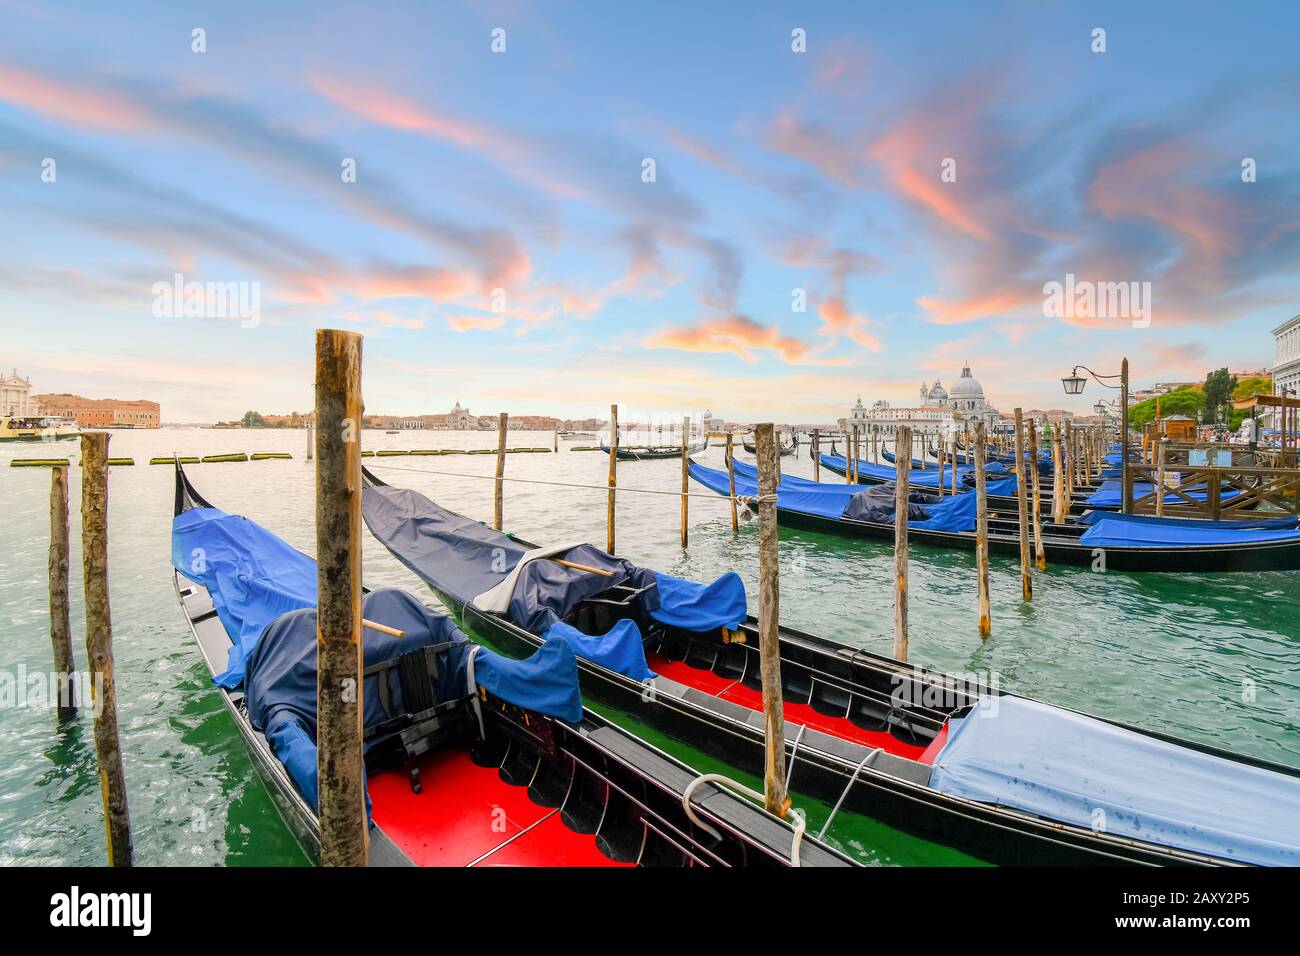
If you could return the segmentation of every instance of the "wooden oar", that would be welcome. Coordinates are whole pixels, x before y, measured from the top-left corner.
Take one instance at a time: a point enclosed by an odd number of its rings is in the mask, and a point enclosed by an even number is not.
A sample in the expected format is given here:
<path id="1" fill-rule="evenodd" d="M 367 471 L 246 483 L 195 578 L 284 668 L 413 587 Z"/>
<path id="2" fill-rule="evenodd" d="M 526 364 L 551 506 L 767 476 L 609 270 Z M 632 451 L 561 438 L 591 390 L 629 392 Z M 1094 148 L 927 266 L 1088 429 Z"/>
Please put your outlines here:
<path id="1" fill-rule="evenodd" d="M 556 563 L 569 568 L 608 577 L 614 576 L 614 572 L 573 562 L 559 558 L 553 557 L 549 559 Z"/>
<path id="2" fill-rule="evenodd" d="M 388 635 L 395 638 L 405 638 L 405 632 L 401 630 L 379 623 L 362 618 L 362 627 L 370 629 Z"/>

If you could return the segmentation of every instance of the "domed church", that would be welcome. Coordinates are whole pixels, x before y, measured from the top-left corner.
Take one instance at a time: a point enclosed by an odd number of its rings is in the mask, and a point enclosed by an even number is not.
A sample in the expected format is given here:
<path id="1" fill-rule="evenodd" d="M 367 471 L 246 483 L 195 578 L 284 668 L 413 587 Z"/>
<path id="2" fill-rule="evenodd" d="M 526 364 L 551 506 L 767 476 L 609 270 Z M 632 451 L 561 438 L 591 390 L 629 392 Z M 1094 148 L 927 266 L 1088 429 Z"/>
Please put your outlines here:
<path id="1" fill-rule="evenodd" d="M 973 377 L 968 363 L 963 365 L 960 376 L 948 391 L 937 378 L 931 386 L 921 382 L 919 395 L 920 405 L 911 408 L 893 407 L 883 400 L 875 402 L 870 408 L 864 407 L 860 398 L 844 422 L 848 424 L 872 424 L 884 426 L 903 424 L 925 433 L 946 433 L 965 430 L 979 420 L 983 420 L 990 431 L 1000 419 L 1000 413 L 986 400 L 982 385 Z"/>

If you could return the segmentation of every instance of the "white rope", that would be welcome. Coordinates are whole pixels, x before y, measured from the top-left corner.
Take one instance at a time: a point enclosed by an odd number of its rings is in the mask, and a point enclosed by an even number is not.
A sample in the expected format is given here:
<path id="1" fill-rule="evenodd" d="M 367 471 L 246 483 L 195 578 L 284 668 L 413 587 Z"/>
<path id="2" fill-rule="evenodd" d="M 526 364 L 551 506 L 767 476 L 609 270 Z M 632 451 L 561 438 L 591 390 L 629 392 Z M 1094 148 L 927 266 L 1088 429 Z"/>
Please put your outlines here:
<path id="1" fill-rule="evenodd" d="M 711 826 L 699 818 L 695 813 L 691 801 L 694 791 L 700 786 L 706 783 L 712 783 L 727 787 L 760 803 L 765 801 L 765 795 L 719 773 L 707 773 L 697 777 L 687 786 L 682 798 L 683 807 L 688 818 L 696 825 L 708 833 L 716 840 L 721 840 L 721 835 Z M 806 829 L 806 821 L 803 813 L 791 808 L 787 811 L 793 818 L 793 837 L 791 853 L 791 863 L 795 868 L 800 866 L 801 843 Z"/>
<path id="2" fill-rule="evenodd" d="M 373 470 L 380 467 L 397 471 L 460 478 L 474 478 L 491 481 L 507 481 L 608 492 L 612 489 L 618 493 L 634 493 L 670 496 L 678 499 L 682 496 L 682 492 L 618 486 L 612 488 L 606 484 L 586 484 L 504 476 L 499 478 L 494 475 L 480 475 L 424 469 L 406 468 L 385 463 L 365 466 Z M 729 502 L 733 496 L 721 493 L 714 494 L 694 493 L 687 493 L 687 497 L 723 502 Z M 735 500 L 741 501 L 754 496 L 736 495 Z"/>

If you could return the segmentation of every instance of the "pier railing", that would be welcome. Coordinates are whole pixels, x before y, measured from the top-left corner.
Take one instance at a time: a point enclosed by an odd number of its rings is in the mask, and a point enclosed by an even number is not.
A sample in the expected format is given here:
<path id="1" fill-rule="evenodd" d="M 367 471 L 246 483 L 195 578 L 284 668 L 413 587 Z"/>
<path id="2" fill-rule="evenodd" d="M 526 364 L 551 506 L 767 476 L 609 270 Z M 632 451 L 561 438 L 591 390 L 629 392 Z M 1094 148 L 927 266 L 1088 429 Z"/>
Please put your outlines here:
<path id="1" fill-rule="evenodd" d="M 1300 469 L 1245 466 L 1205 467 L 1175 463 L 1166 458 L 1164 465 L 1130 464 L 1129 469 L 1134 483 L 1150 483 L 1152 490 L 1144 495 L 1134 495 L 1132 513 L 1182 517 L 1206 518 L 1214 520 L 1242 518 L 1249 512 L 1259 507 L 1285 514 L 1300 514 Z"/>

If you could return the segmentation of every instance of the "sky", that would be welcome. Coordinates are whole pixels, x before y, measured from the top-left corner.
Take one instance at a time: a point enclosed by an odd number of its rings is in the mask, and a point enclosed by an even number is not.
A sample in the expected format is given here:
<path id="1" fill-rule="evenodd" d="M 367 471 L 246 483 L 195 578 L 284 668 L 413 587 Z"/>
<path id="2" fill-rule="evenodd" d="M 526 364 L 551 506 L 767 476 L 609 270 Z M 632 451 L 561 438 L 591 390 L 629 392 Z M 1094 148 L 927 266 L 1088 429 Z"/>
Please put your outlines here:
<path id="1" fill-rule="evenodd" d="M 997 407 L 1090 409 L 1101 389 L 1067 400 L 1058 380 L 1076 363 L 1109 374 L 1128 356 L 1135 385 L 1202 379 L 1210 368 L 1255 369 L 1273 364 L 1271 329 L 1300 311 L 1300 6 L 1293 3 L 704 3 L 132 3 L 0 1 L 0 366 L 31 377 L 34 391 L 161 401 L 164 421 L 206 421 L 311 408 L 314 328 L 348 328 L 364 334 L 363 390 L 368 414 L 441 413 L 458 400 L 475 412 L 603 417 L 611 403 L 651 415 L 705 409 L 735 421 L 827 422 L 857 399 L 915 403 L 922 379 L 950 385 L 967 361 Z M 1071 275 L 1079 284 L 1124 283 L 1136 293 L 1130 307 L 1049 313 L 1044 288 Z M 179 275 L 184 283 L 238 283 L 250 308 L 233 314 L 216 295 L 164 296 Z"/>

